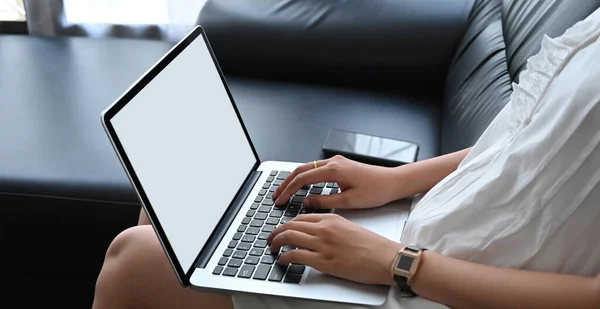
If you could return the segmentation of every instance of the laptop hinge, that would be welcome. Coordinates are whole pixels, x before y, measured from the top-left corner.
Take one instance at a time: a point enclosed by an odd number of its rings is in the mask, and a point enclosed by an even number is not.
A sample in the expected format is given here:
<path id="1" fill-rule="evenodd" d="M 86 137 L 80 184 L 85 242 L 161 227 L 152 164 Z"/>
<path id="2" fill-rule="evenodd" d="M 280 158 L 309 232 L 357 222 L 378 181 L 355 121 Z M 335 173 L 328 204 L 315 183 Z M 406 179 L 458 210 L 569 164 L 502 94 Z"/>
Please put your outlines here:
<path id="1" fill-rule="evenodd" d="M 200 253 L 194 268 L 205 268 L 213 254 L 227 232 L 231 228 L 231 224 L 237 215 L 262 173 L 261 171 L 253 171 L 250 175 L 239 192 L 237 196 L 209 238 L 209 239 Z"/>

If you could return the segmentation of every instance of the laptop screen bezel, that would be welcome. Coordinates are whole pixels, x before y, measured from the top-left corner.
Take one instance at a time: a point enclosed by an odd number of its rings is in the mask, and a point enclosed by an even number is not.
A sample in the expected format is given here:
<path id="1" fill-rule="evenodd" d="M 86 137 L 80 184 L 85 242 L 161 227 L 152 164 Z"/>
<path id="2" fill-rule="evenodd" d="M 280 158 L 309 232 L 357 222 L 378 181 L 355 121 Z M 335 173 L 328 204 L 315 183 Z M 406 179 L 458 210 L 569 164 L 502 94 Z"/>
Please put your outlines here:
<path id="1" fill-rule="evenodd" d="M 178 43 L 169 51 L 156 63 L 118 99 L 107 109 L 102 114 L 102 122 L 127 174 L 158 236 L 161 244 L 167 255 L 176 273 L 181 285 L 188 287 L 190 284 L 190 279 L 196 266 L 198 259 L 206 247 L 206 243 L 196 257 L 190 268 L 186 270 L 183 269 L 156 215 L 139 179 L 136 174 L 127 156 L 115 130 L 111 123 L 112 118 L 121 110 L 175 59 L 179 55 L 193 42 L 201 36 L 210 54 L 238 119 L 254 155 L 256 161 L 253 167 L 249 170 L 244 183 L 248 181 L 252 175 L 253 171 L 257 170 L 260 160 L 257 152 L 251 140 L 228 86 L 224 75 L 218 63 L 215 55 L 209 43 L 204 30 L 201 26 L 197 26 L 183 39 Z M 236 199 L 243 187 L 242 185 L 233 197 L 215 229 L 218 229 L 226 214 Z"/>

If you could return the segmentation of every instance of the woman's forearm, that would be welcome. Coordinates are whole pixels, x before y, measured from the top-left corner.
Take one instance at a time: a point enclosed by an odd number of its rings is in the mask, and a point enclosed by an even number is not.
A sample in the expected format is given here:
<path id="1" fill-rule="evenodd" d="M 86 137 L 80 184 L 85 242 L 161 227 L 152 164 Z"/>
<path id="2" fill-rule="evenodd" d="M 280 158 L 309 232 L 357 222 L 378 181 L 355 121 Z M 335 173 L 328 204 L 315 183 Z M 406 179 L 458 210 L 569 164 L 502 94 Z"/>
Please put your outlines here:
<path id="1" fill-rule="evenodd" d="M 419 268 L 412 283 L 413 288 L 420 296 L 446 305 L 452 308 L 565 308 L 571 309 L 600 308 L 600 277 L 592 278 L 546 273 L 501 268 L 477 264 L 448 257 L 427 250 L 423 255 L 422 263 Z"/>
<path id="2" fill-rule="evenodd" d="M 451 173 L 456 170 L 458 166 L 463 160 L 469 152 L 471 148 L 467 148 L 460 151 L 414 163 L 394 168 L 393 172 L 395 180 L 394 182 L 397 186 L 403 189 L 394 191 L 398 193 L 393 199 L 400 199 L 430 190 L 434 186 L 440 181 Z"/>

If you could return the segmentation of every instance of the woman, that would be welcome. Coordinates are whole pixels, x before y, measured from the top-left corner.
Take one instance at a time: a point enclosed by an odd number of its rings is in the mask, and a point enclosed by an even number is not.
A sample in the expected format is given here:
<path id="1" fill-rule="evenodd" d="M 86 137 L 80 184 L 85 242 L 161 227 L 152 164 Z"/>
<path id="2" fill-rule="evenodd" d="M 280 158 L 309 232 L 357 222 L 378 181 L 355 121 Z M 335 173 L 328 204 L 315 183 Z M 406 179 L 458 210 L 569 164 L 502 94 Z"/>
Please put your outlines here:
<path id="1" fill-rule="evenodd" d="M 394 259 L 407 245 L 430 249 L 421 253 L 421 263 L 410 281 L 410 287 L 421 297 L 409 299 L 400 297 L 397 289 L 392 289 L 383 308 L 430 308 L 442 304 L 455 308 L 600 308 L 600 205 L 600 79 L 600 10 L 555 39 L 544 39 L 540 53 L 529 60 L 527 69 L 520 77 L 520 85 L 515 85 L 511 101 L 494 120 L 473 148 L 397 168 L 383 168 L 358 163 L 340 157 L 303 165 L 291 174 L 274 194 L 277 204 L 283 203 L 304 185 L 324 181 L 337 181 L 343 190 L 341 194 L 329 196 L 309 196 L 304 203 L 314 208 L 367 208 L 426 192 L 422 199 L 416 199 L 400 242 L 394 242 L 364 229 L 334 214 L 303 215 L 277 228 L 268 239 L 274 251 L 287 244 L 308 249 L 289 251 L 281 255 L 280 262 L 305 264 L 326 273 L 362 283 L 396 286 L 390 270 Z M 120 234 L 110 246 L 96 289 L 94 308 L 359 308 L 355 306 L 247 294 L 230 296 L 200 293 L 181 288 L 145 215 L 141 213 L 139 225 Z"/>

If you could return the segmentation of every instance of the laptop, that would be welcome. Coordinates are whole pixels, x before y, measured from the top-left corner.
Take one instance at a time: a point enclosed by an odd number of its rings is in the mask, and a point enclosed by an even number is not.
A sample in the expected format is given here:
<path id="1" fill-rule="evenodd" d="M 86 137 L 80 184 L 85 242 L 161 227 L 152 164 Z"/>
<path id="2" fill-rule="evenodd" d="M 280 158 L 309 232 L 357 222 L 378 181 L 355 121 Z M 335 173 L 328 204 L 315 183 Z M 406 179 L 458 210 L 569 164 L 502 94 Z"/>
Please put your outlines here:
<path id="1" fill-rule="evenodd" d="M 280 265 L 268 247 L 266 237 L 279 225 L 291 220 L 300 213 L 309 213 L 316 211 L 302 206 L 302 199 L 309 194 L 340 194 L 337 183 L 317 183 L 303 188 L 283 207 L 275 207 L 271 194 L 300 163 L 260 160 L 202 28 L 198 26 L 171 49 L 102 114 L 102 124 L 156 232 L 181 285 L 204 292 L 235 293 L 251 293 L 366 305 L 384 304 L 389 287 L 363 285 L 330 276 L 304 265 Z M 331 210 L 368 229 L 394 240 L 399 240 L 410 206 L 408 201 L 400 201 L 376 209 L 339 211 Z M 282 251 L 298 249 L 287 246 Z"/>

